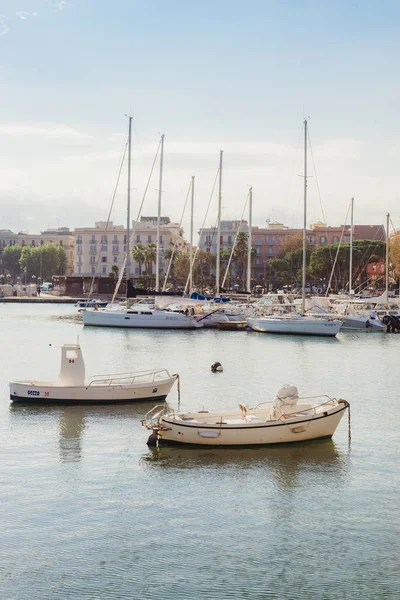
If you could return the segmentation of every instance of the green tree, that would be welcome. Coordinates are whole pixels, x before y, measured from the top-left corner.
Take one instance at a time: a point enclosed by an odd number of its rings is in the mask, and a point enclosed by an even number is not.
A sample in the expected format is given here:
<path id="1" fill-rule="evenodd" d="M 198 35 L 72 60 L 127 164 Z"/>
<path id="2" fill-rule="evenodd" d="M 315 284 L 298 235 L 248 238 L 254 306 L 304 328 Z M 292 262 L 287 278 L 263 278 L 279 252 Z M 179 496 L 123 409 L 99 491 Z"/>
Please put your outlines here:
<path id="1" fill-rule="evenodd" d="M 111 270 L 109 274 L 109 277 L 111 277 L 115 279 L 118 279 L 119 273 L 119 269 L 117 265 L 115 263 L 113 266 L 112 264 Z"/>
<path id="2" fill-rule="evenodd" d="M 21 271 L 20 264 L 20 260 L 23 248 L 19 245 L 15 245 L 13 246 L 8 246 L 4 247 L 1 257 L 2 257 L 2 263 L 4 268 L 11 273 L 13 281 L 19 276 Z"/>
<path id="3" fill-rule="evenodd" d="M 152 266 L 154 265 L 152 264 L 156 262 L 157 251 L 157 247 L 155 243 L 147 243 L 149 244 L 144 244 L 144 261 L 146 268 L 146 272 L 148 275 L 152 275 L 153 271 Z"/>
<path id="4" fill-rule="evenodd" d="M 134 245 L 131 251 L 132 257 L 134 261 L 138 263 L 139 269 L 139 275 L 142 275 L 142 266 L 146 261 L 145 244 L 141 243 L 139 243 Z"/>

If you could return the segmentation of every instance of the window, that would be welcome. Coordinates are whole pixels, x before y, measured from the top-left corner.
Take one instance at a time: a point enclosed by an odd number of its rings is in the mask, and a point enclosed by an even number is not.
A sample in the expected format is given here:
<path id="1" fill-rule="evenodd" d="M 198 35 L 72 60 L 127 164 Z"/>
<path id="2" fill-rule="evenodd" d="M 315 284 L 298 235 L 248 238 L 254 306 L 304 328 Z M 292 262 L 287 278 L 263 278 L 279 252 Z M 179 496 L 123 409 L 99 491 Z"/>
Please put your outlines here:
<path id="1" fill-rule="evenodd" d="M 118 237 L 117 235 L 114 235 L 113 239 L 113 243 L 117 243 L 119 242 Z"/>
<path id="2" fill-rule="evenodd" d="M 102 274 L 105 275 L 107 272 L 107 268 L 103 266 L 102 270 Z"/>
<path id="3" fill-rule="evenodd" d="M 107 256 L 102 256 L 102 263 L 106 263 L 107 261 Z"/>
<path id="4" fill-rule="evenodd" d="M 315 241 L 315 240 L 314 236 L 308 236 L 308 240 L 309 244 L 314 245 Z"/>
<path id="5" fill-rule="evenodd" d="M 90 259 L 90 264 L 95 264 L 96 262 L 96 258 L 95 256 L 91 256 Z"/>
<path id="6" fill-rule="evenodd" d="M 90 248 L 90 252 L 92 253 L 96 253 L 97 249 L 96 245 L 91 245 Z"/>
<path id="7" fill-rule="evenodd" d="M 159 240 L 160 244 L 164 243 L 163 242 L 163 238 L 161 234 Z"/>
<path id="8" fill-rule="evenodd" d="M 231 246 L 232 244 L 232 237 L 230 234 L 228 237 L 228 245 Z"/>
<path id="9" fill-rule="evenodd" d="M 63 242 L 64 241 L 60 240 L 59 245 L 61 247 L 63 247 Z"/>
<path id="10" fill-rule="evenodd" d="M 339 241 L 339 237 L 337 236 L 333 236 L 332 242 L 334 243 L 338 243 Z"/>
<path id="11" fill-rule="evenodd" d="M 96 242 L 96 239 L 94 234 L 92 234 L 91 238 L 91 242 L 94 243 Z"/>
<path id="12" fill-rule="evenodd" d="M 220 246 L 224 245 L 223 244 L 223 237 L 221 234 L 220 239 Z"/>
<path id="13" fill-rule="evenodd" d="M 268 247 L 268 256 L 272 256 L 273 254 L 273 247 L 269 246 L 271 247 Z"/>
<path id="14" fill-rule="evenodd" d="M 149 233 L 147 241 L 149 243 L 153 242 L 152 241 L 152 237 Z"/>
<path id="15" fill-rule="evenodd" d="M 325 245 L 327 243 L 327 239 L 326 236 L 321 236 L 320 239 L 320 243 L 321 245 Z"/>
<path id="16" fill-rule="evenodd" d="M 79 235 L 77 237 L 77 244 L 82 244 L 82 237 L 83 236 Z"/>
<path id="17" fill-rule="evenodd" d="M 113 253 L 118 253 L 119 251 L 119 246 L 115 245 L 114 245 L 112 249 Z"/>
<path id="18" fill-rule="evenodd" d="M 273 236 L 268 236 L 267 238 L 267 242 L 270 246 L 271 245 L 274 243 L 274 239 Z"/>
<path id="19" fill-rule="evenodd" d="M 136 237 L 136 242 L 139 243 L 140 243 L 140 234 L 137 234 Z"/>
<path id="20" fill-rule="evenodd" d="M 108 242 L 108 236 L 105 234 L 104 233 L 101 237 L 101 242 L 105 244 L 109 243 Z"/>
<path id="21" fill-rule="evenodd" d="M 77 253 L 80 254 L 82 253 L 82 247 L 83 246 L 79 245 L 77 247 Z"/>
<path id="22" fill-rule="evenodd" d="M 93 275 L 97 272 L 96 271 L 95 267 L 92 267 L 91 270 L 92 275 Z"/>
<path id="23" fill-rule="evenodd" d="M 114 263 L 117 263 L 118 261 L 118 257 L 116 256 L 114 256 Z"/>
<path id="24" fill-rule="evenodd" d="M 259 258 L 256 258 L 256 265 L 260 265 L 261 262 Z"/>
<path id="25" fill-rule="evenodd" d="M 137 266 L 135 269 L 135 274 L 138 275 L 139 275 L 139 269 Z"/>
<path id="26" fill-rule="evenodd" d="M 260 255 L 260 248 L 256 248 L 256 255 Z"/>
<path id="27" fill-rule="evenodd" d="M 211 240 L 211 235 L 207 235 L 206 238 L 206 246 L 211 246 L 212 241 Z"/>
<path id="28" fill-rule="evenodd" d="M 124 238 L 124 244 L 128 243 L 127 242 L 127 236 L 125 233 Z"/>
<path id="29" fill-rule="evenodd" d="M 255 245 L 262 245 L 262 241 L 260 237 L 256 237 L 255 240 Z"/>

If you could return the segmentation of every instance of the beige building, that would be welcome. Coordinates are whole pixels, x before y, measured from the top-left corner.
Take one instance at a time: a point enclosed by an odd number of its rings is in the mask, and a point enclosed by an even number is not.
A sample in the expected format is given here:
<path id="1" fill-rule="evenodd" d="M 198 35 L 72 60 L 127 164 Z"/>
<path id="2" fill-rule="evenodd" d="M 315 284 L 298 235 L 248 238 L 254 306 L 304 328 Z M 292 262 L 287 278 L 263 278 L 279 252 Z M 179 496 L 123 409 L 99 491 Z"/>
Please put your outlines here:
<path id="1" fill-rule="evenodd" d="M 73 276 L 108 276 L 114 264 L 120 270 L 123 265 L 127 248 L 127 235 L 126 228 L 121 225 L 115 225 L 111 222 L 100 221 L 95 223 L 95 227 L 76 228 L 73 233 L 75 238 L 75 254 Z M 166 250 L 176 248 L 181 250 L 186 248 L 187 244 L 183 238 L 179 224 L 170 222 L 169 217 L 162 217 L 160 229 L 160 272 L 164 273 L 169 262 L 163 259 L 163 255 Z M 144 244 L 157 242 L 157 217 L 142 217 L 139 222 L 132 222 L 132 229 L 130 233 L 133 245 L 140 243 Z M 139 265 L 131 259 L 131 276 L 139 276 Z"/>
<path id="2" fill-rule="evenodd" d="M 71 231 L 66 227 L 58 227 L 60 228 L 48 229 L 38 234 L 30 234 L 26 232 L 21 232 L 15 233 L 8 229 L 0 229 L 0 255 L 6 246 L 11 246 L 15 245 L 36 247 L 50 243 L 63 247 L 66 255 L 66 271 L 65 275 L 72 276 L 74 260 L 74 237 Z"/>

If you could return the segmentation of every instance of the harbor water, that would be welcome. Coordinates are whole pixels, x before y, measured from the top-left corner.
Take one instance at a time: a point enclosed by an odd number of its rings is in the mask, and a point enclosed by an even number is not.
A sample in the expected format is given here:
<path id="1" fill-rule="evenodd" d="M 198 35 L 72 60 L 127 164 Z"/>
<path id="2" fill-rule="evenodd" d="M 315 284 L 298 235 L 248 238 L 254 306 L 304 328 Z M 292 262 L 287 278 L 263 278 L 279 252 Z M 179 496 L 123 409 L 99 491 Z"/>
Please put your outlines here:
<path id="1" fill-rule="evenodd" d="M 376 334 L 341 334 L 335 339 L 274 336 L 247 331 L 166 331 L 83 328 L 72 305 L 0 304 L 0 327 L 2 343 L 0 425 L 1 476 L 0 563 L 0 596 L 1 600 L 64 599 L 252 599 L 379 599 L 400 598 L 399 550 L 400 546 L 399 454 L 400 395 L 397 374 L 400 352 L 400 335 Z M 147 448 L 148 433 L 139 423 L 153 404 L 48 407 L 10 405 L 8 379 L 56 379 L 59 368 L 59 349 L 48 346 L 75 343 L 79 335 L 88 376 L 162 367 L 181 374 L 181 408 L 185 410 L 237 408 L 238 403 L 253 405 L 273 398 L 275 391 L 285 383 L 297 385 L 301 395 L 326 394 L 351 401 L 351 443 L 348 438 L 348 421 L 344 417 L 332 440 L 262 448 Z M 224 373 L 212 373 L 209 366 L 215 361 L 222 362 Z M 175 386 L 168 400 L 176 408 L 178 400 Z"/>

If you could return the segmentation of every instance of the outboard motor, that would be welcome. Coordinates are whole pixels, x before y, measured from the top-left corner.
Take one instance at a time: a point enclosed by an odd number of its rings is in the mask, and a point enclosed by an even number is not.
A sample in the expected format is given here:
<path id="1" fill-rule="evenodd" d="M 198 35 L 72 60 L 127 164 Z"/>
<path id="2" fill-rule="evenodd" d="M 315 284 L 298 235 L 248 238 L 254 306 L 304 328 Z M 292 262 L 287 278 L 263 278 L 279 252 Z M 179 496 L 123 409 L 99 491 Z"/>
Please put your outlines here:
<path id="1" fill-rule="evenodd" d="M 223 370 L 223 368 L 220 362 L 214 362 L 211 366 L 211 371 L 215 373 L 216 372 L 222 372 Z"/>

